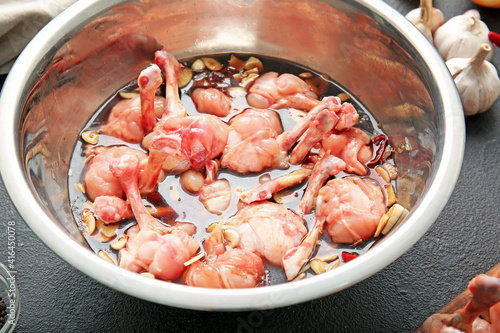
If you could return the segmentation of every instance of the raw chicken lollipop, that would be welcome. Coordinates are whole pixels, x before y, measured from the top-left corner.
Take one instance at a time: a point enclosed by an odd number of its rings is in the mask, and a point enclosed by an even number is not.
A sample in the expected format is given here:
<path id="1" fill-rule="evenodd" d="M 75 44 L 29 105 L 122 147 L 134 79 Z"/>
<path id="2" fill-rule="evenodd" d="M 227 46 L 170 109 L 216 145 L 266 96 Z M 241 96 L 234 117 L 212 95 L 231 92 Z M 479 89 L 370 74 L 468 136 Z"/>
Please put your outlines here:
<path id="1" fill-rule="evenodd" d="M 329 177 L 334 176 L 346 168 L 346 163 L 340 159 L 330 155 L 328 155 L 316 162 L 313 168 L 311 176 L 305 192 L 298 207 L 297 212 L 303 215 L 310 213 L 314 206 L 314 204 L 320 190 Z"/>
<path id="2" fill-rule="evenodd" d="M 226 250 L 225 248 L 222 229 L 223 220 L 221 219 L 209 236 L 203 243 L 206 253 L 205 258 L 195 262 L 190 265 L 182 276 L 183 283 L 192 286 L 211 288 L 252 288 L 257 286 L 262 283 L 265 275 L 264 264 L 261 258 L 251 251 L 243 249 L 233 248 Z"/>
<path id="3" fill-rule="evenodd" d="M 329 181 L 326 186 L 322 187 L 319 191 L 316 201 L 315 223 L 300 245 L 289 250 L 283 258 L 282 264 L 288 280 L 295 278 L 309 259 L 316 246 L 317 241 L 325 226 L 334 243 L 352 243 L 372 237 L 382 216 L 386 210 L 383 193 L 377 183 L 373 180 L 368 178 L 347 177 L 342 179 L 338 178 Z M 329 158 L 338 159 L 329 155 Z"/>
<path id="4" fill-rule="evenodd" d="M 165 119 L 171 116 L 176 116 L 181 117 L 186 116 L 187 112 L 180 100 L 178 82 L 179 70 L 180 66 L 176 58 L 165 49 L 163 49 L 155 52 L 155 63 L 164 71 L 166 90 L 166 106 L 165 111 L 159 123 L 163 123 Z"/>
<path id="5" fill-rule="evenodd" d="M 321 134 L 327 134 L 329 125 L 333 122 L 333 129 L 343 131 L 355 125 L 359 118 L 359 116 L 353 106 L 349 103 L 340 104 L 340 100 L 336 97 L 330 96 L 324 98 L 319 102 L 298 122 L 289 130 L 279 135 L 278 142 L 282 151 L 287 153 L 306 131 L 312 130 L 313 132 L 317 130 L 320 124 L 319 129 L 323 131 Z M 316 141 L 320 140 L 323 136 L 312 135 Z M 311 147 L 310 141 L 306 141 L 309 148 Z M 300 150 L 308 151 L 308 149 L 301 148 Z"/>
<path id="6" fill-rule="evenodd" d="M 137 225 L 127 230 L 127 243 L 125 248 L 120 251 L 120 266 L 135 272 L 147 271 L 159 279 L 166 280 L 174 280 L 180 277 L 185 269 L 184 263 L 192 257 L 199 249 L 198 243 L 182 228 L 169 227 L 162 224 L 150 215 L 142 201 L 139 190 L 139 159 L 132 155 L 123 155 L 119 161 L 115 161 L 110 166 L 112 173 L 118 178 L 137 221 Z"/>
<path id="7" fill-rule="evenodd" d="M 305 110 L 311 110 L 318 102 L 318 96 L 309 88 L 308 84 L 298 77 L 294 75 L 286 73 L 280 75 L 275 72 L 268 72 L 259 77 L 248 91 L 247 100 L 250 106 L 263 109 L 270 108 L 293 108 Z"/>
<path id="8" fill-rule="evenodd" d="M 110 164 L 120 159 L 124 155 L 134 155 L 141 161 L 146 161 L 148 157 L 145 153 L 139 150 L 123 146 L 115 146 L 113 147 L 97 147 L 93 150 L 98 152 L 89 162 L 87 172 L 86 170 L 84 181 L 87 194 L 90 200 L 93 201 L 100 196 L 112 196 L 122 198 L 125 196 L 121 185 L 119 181 L 109 169 Z"/>
<path id="9" fill-rule="evenodd" d="M 370 178 L 346 177 L 346 178 L 330 180 L 320 191 L 323 202 L 322 202 L 320 214 L 326 217 L 326 229 L 331 238 L 334 243 L 353 243 L 373 237 L 379 222 L 382 216 L 387 210 L 383 193 L 380 187 L 376 181 Z"/>
<path id="10" fill-rule="evenodd" d="M 282 176 L 276 178 L 268 181 L 262 184 L 256 188 L 244 194 L 243 195 L 241 201 L 244 203 L 249 204 L 256 201 L 260 201 L 264 200 L 269 199 L 276 193 L 282 190 L 302 183 L 307 180 L 311 174 L 312 170 L 303 168 Z"/>
<path id="11" fill-rule="evenodd" d="M 459 332 L 476 333 L 499 332 L 500 326 L 495 317 L 490 317 L 492 321 L 491 325 L 485 320 L 478 317 L 494 307 L 500 304 L 500 279 L 482 274 L 472 279 L 469 283 L 468 288 L 473 294 L 472 299 L 468 302 L 464 308 L 459 310 L 453 314 L 434 314 L 427 319 L 423 324 L 420 331 L 422 333 Z"/>
<path id="12" fill-rule="evenodd" d="M 326 217 L 320 213 L 321 209 L 321 205 L 323 202 L 323 198 L 321 194 L 317 198 L 315 221 L 313 227 L 308 232 L 306 236 L 299 245 L 288 250 L 282 258 L 282 266 L 286 275 L 287 281 L 294 279 L 301 271 L 306 263 L 307 263 L 317 244 L 319 236 L 322 232 L 324 224 L 326 221 Z"/>
<path id="13" fill-rule="evenodd" d="M 171 147 L 171 152 L 167 157 L 163 165 L 163 169 L 168 172 L 180 172 L 192 169 L 199 170 L 204 168 L 206 163 L 219 156 L 222 152 L 228 138 L 228 126 L 215 116 L 209 115 L 195 115 L 197 116 L 175 117 L 177 116 L 168 117 L 152 134 L 148 139 L 153 140 L 158 137 L 162 136 L 164 141 L 169 141 L 168 146 Z"/>
<path id="14" fill-rule="evenodd" d="M 169 155 L 173 150 L 170 145 L 171 141 L 162 134 L 153 138 L 150 144 L 150 151 L 149 156 L 139 150 L 123 146 L 103 147 L 95 147 L 87 151 L 87 155 L 91 155 L 95 154 L 90 161 L 84 179 L 87 193 L 91 201 L 101 196 L 111 196 L 123 198 L 124 194 L 119 181 L 110 170 L 110 165 L 121 158 L 124 155 L 134 155 L 141 161 L 139 181 L 140 193 L 145 194 L 153 192 L 156 188 L 157 183 L 162 181 L 165 176 L 162 170 L 162 166 Z"/>
<path id="15" fill-rule="evenodd" d="M 282 133 L 282 129 L 279 117 L 274 111 L 267 109 L 249 109 L 231 119 L 228 143 L 224 150 L 221 161 L 221 165 L 239 173 L 259 172 L 267 168 L 287 168 L 286 156 L 291 147 L 296 144 L 300 137 L 305 133 L 305 141 L 298 144 L 297 149 L 292 152 L 291 161 L 299 164 L 314 144 L 318 143 L 331 129 L 344 130 L 350 128 L 357 122 L 359 116 L 353 106 L 347 102 L 340 106 L 338 97 L 326 97 L 318 103 L 295 126 L 288 131 Z M 322 128 L 317 131 L 318 127 Z"/>
<path id="16" fill-rule="evenodd" d="M 178 86 L 179 64 L 173 55 L 164 49 L 155 53 L 155 62 L 164 70 L 166 83 L 166 108 L 165 112 L 152 133 L 145 137 L 142 143 L 148 150 L 151 142 L 156 137 L 163 136 L 163 141 L 172 149 L 163 165 L 163 169 L 168 172 L 181 172 L 190 169 L 201 170 L 207 162 L 220 155 L 227 141 L 228 127 L 217 116 L 208 115 L 186 116 L 186 111 L 180 100 Z"/>
<path id="17" fill-rule="evenodd" d="M 279 266 L 285 253 L 292 248 L 299 245 L 303 237 L 307 232 L 303 219 L 283 206 L 270 202 L 265 201 L 253 203 L 244 207 L 238 211 L 236 215 L 227 220 L 225 227 L 236 231 L 239 236 L 239 242 L 238 247 L 255 252 L 267 259 L 271 264 Z"/>
<path id="18" fill-rule="evenodd" d="M 145 162 L 141 163 L 141 167 L 139 175 L 139 183 L 140 193 L 147 194 L 154 192 L 158 183 L 162 181 L 165 176 L 163 172 L 162 167 L 166 159 L 172 151 L 172 147 L 170 147 L 170 140 L 164 135 L 158 135 L 150 144 L 150 151 Z M 118 222 L 132 217 L 131 209 L 127 203 L 120 198 L 123 196 L 118 196 L 111 194 L 97 196 L 93 204 L 96 214 L 103 222 L 108 223 Z M 106 159 L 101 159 L 99 164 L 90 168 L 93 172 L 91 175 L 103 176 L 108 177 L 109 181 L 113 186 L 120 186 L 119 181 L 110 170 L 110 165 L 123 156 L 134 150 L 127 148 L 116 154 L 112 158 Z M 104 188 L 97 188 L 98 185 L 103 183 L 95 182 L 90 184 L 93 192 L 106 190 Z M 88 172 L 86 176 L 87 181 Z M 96 176 L 92 180 L 95 180 Z"/>
<path id="19" fill-rule="evenodd" d="M 267 168 L 283 167 L 286 156 L 280 149 L 277 138 L 283 131 L 279 115 L 274 111 L 267 109 L 249 109 L 232 118 L 229 122 L 229 132 L 226 146 L 225 146 L 221 160 L 221 166 L 243 174 L 250 172 L 259 172 Z"/>
<path id="20" fill-rule="evenodd" d="M 100 128 L 100 132 L 123 140 L 132 143 L 138 143 L 142 141 L 145 134 L 151 132 L 156 122 L 156 117 L 163 115 L 165 108 L 165 98 L 159 96 L 155 96 L 156 90 L 162 83 L 161 72 L 157 65 L 151 65 L 140 73 L 138 80 L 138 84 L 140 89 L 140 96 L 118 102 L 112 109 L 108 117 L 106 124 Z"/>
<path id="21" fill-rule="evenodd" d="M 335 131 L 321 140 L 321 145 L 320 156 L 327 155 L 332 155 L 340 158 L 345 161 L 347 165 L 346 168 L 347 172 L 363 176 L 367 174 L 367 169 L 366 164 L 372 157 L 373 151 L 370 145 L 371 141 L 370 137 L 365 132 L 360 129 L 353 127 L 344 131 Z"/>

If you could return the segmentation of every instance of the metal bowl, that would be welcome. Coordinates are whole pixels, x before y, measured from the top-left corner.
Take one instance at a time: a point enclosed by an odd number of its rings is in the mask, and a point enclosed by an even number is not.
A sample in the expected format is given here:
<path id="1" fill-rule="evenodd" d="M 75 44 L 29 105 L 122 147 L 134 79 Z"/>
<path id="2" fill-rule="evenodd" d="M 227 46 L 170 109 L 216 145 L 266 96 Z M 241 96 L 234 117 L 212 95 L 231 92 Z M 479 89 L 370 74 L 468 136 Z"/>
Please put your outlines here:
<path id="1" fill-rule="evenodd" d="M 458 176 L 463 157 L 465 134 L 461 104 L 452 79 L 442 60 L 425 38 L 404 18 L 380 0 L 308 0 L 296 1 L 278 0 L 108 1 L 90 0 L 77 2 L 45 27 L 23 51 L 6 80 L 0 102 L 0 170 L 7 189 L 20 214 L 41 240 L 63 259 L 92 278 L 114 289 L 154 302 L 192 309 L 237 310 L 278 307 L 306 301 L 342 290 L 378 272 L 400 256 L 422 236 L 435 220 L 449 199 Z M 358 98 L 374 115 L 382 125 L 396 150 L 395 157 L 400 173 L 397 183 L 398 202 L 410 210 L 409 217 L 370 250 L 359 258 L 330 272 L 300 281 L 246 290 L 222 290 L 197 288 L 149 279 L 115 266 L 98 257 L 89 249 L 75 224 L 68 195 L 68 168 L 71 154 L 79 132 L 98 107 L 117 90 L 137 76 L 153 59 L 153 52 L 161 46 L 168 48 L 177 58 L 225 52 L 254 53 L 281 58 L 303 64 L 328 75 Z"/>

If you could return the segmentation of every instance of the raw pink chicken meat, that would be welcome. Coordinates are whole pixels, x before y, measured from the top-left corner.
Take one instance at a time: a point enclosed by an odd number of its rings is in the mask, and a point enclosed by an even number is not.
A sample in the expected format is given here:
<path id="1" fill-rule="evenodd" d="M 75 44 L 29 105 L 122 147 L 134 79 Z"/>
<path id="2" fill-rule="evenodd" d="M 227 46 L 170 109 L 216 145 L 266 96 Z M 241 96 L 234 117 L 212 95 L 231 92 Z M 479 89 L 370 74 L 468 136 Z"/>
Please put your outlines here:
<path id="1" fill-rule="evenodd" d="M 316 162 L 313 168 L 311 176 L 308 185 L 297 210 L 298 213 L 304 215 L 310 213 L 314 206 L 315 201 L 321 188 L 329 177 L 336 175 L 347 167 L 346 166 L 345 162 L 336 157 L 328 155 Z"/>
<path id="2" fill-rule="evenodd" d="M 85 180 L 89 197 L 93 201 L 96 214 L 107 224 L 135 216 L 137 225 L 127 230 L 128 244 L 120 252 L 119 266 L 135 272 L 146 271 L 163 280 L 175 280 L 182 276 L 182 281 L 188 285 L 215 288 L 248 288 L 260 285 L 265 277 L 263 257 L 272 265 L 283 265 L 288 281 L 298 275 L 316 247 L 319 236 L 325 227 L 335 243 L 352 243 L 372 237 L 380 219 L 386 210 L 384 195 L 376 182 L 368 178 L 350 177 L 332 180 L 323 186 L 327 179 L 343 170 L 366 176 L 366 164 L 372 157 L 371 139 L 361 130 L 353 128 L 359 117 L 354 107 L 348 103 L 340 104 L 338 97 L 326 97 L 321 101 L 303 80 L 294 75 L 269 72 L 257 79 L 247 93 L 247 101 L 252 107 L 232 118 L 227 125 L 219 119 L 231 113 L 231 99 L 219 90 L 196 88 L 191 96 L 199 112 L 208 114 L 188 116 L 179 96 L 178 79 L 180 65 L 173 55 L 164 49 L 155 53 L 155 64 L 142 71 L 138 79 L 141 97 L 124 101 L 115 106 L 102 132 L 130 142 L 141 142 L 150 154 L 126 147 L 111 147 L 98 152 L 90 162 Z M 149 213 L 141 199 L 141 193 L 151 193 L 162 179 L 162 170 L 169 172 L 207 169 L 207 185 L 216 180 L 216 172 L 210 172 L 219 157 L 221 166 L 242 174 L 262 171 L 268 168 L 287 168 L 287 153 L 296 145 L 290 154 L 290 164 L 300 164 L 314 147 L 321 147 L 318 160 L 312 170 L 301 169 L 270 181 L 247 193 L 241 200 L 247 204 L 225 223 L 221 220 L 203 244 L 207 255 L 187 267 L 183 264 L 195 255 L 200 246 L 192 236 L 196 227 L 185 228 L 182 223 L 163 225 Z M 308 233 L 301 216 L 278 204 L 265 201 L 278 191 L 303 182 L 309 177 L 309 183 L 298 209 L 298 214 L 308 214 L 316 205 L 316 222 Z M 278 112 L 268 109 L 290 107 L 310 111 L 293 128 L 284 133 Z M 225 248 L 223 228 L 235 230 L 240 237 L 236 248 Z M 154 96 L 161 81 L 161 69 L 165 72 L 166 99 Z"/>
<path id="3" fill-rule="evenodd" d="M 164 136 L 164 141 L 169 141 L 168 146 L 171 147 L 171 151 L 167 157 L 163 165 L 163 169 L 168 172 L 181 172 L 190 169 L 200 170 L 204 168 L 206 163 L 219 156 L 222 152 L 227 141 L 228 135 L 228 126 L 215 116 L 209 115 L 195 115 L 197 116 L 175 117 L 168 117 L 161 125 L 161 127 L 155 129 L 150 139 L 154 140 L 155 137 Z"/>
<path id="4" fill-rule="evenodd" d="M 128 202 L 118 197 L 114 196 L 99 196 L 94 200 L 93 205 L 96 214 L 100 220 L 107 224 L 119 222 L 126 219 L 133 217 L 133 212 Z"/>
<path id="5" fill-rule="evenodd" d="M 256 188 L 248 192 L 243 195 L 241 201 L 244 203 L 249 204 L 256 201 L 262 201 L 270 198 L 276 193 L 282 190 L 302 183 L 307 180 L 311 174 L 312 170 L 303 168 L 290 173 L 285 175 L 268 181 L 262 184 Z"/>
<path id="6" fill-rule="evenodd" d="M 320 194 L 323 199 L 320 214 L 326 216 L 326 229 L 334 243 L 352 243 L 372 237 L 382 216 L 386 211 L 386 207 L 384 195 L 380 187 L 376 181 L 370 178 L 346 177 L 346 178 L 330 180 L 320 191 Z"/>
<path id="7" fill-rule="evenodd" d="M 224 245 L 221 220 L 203 243 L 206 253 L 205 258 L 195 262 L 189 266 L 182 276 L 183 283 L 192 286 L 211 288 L 252 288 L 257 286 L 262 283 L 265 275 L 263 260 L 256 254 L 248 250 L 236 248 L 226 250 Z"/>
<path id="8" fill-rule="evenodd" d="M 198 243 L 182 228 L 169 227 L 162 224 L 150 215 L 143 203 L 139 190 L 139 161 L 137 157 L 132 155 L 123 155 L 119 160 L 111 163 L 110 168 L 112 172 L 121 184 L 138 224 L 126 231 L 128 239 L 125 248 L 120 251 L 120 266 L 135 272 L 147 271 L 159 279 L 166 280 L 174 280 L 180 277 L 185 269 L 184 262 L 188 261 L 199 249 Z"/>
<path id="9" fill-rule="evenodd" d="M 295 165 L 300 164 L 304 159 L 311 149 L 325 137 L 329 135 L 331 131 L 338 122 L 339 118 L 335 112 L 328 109 L 323 109 L 309 124 L 309 126 L 302 139 L 291 152 L 289 162 Z"/>
<path id="10" fill-rule="evenodd" d="M 155 52 L 155 63 L 165 72 L 166 105 L 165 110 L 159 124 L 161 124 L 169 117 L 173 116 L 182 117 L 186 116 L 187 113 L 185 108 L 181 102 L 179 95 L 178 79 L 180 66 L 176 58 L 165 49 L 163 49 Z"/>
<path id="11" fill-rule="evenodd" d="M 199 113 L 204 113 L 214 115 L 220 117 L 224 117 L 230 114 L 231 108 L 232 99 L 219 90 L 215 88 L 210 88 L 206 89 L 202 88 L 197 88 L 192 92 L 191 97 Z"/>
<path id="12" fill-rule="evenodd" d="M 240 237 L 239 247 L 259 254 L 268 260 L 271 264 L 279 266 L 285 253 L 292 248 L 299 245 L 307 230 L 301 217 L 292 212 L 285 207 L 271 202 L 264 201 L 251 204 L 240 209 L 236 215 L 227 220 L 226 226 L 236 231 Z"/>
<path id="13" fill-rule="evenodd" d="M 84 179 L 87 194 L 90 200 L 93 201 L 100 196 L 112 196 L 122 198 L 125 196 L 120 183 L 109 168 L 110 164 L 119 159 L 124 155 L 134 155 L 141 161 L 147 161 L 147 155 L 143 152 L 139 150 L 123 146 L 116 146 L 102 150 L 90 160 Z"/>
<path id="14" fill-rule="evenodd" d="M 152 65 L 140 73 L 138 80 L 138 84 L 140 88 L 140 96 L 118 102 L 112 109 L 105 125 L 100 128 L 100 132 L 121 139 L 126 142 L 135 143 L 141 142 L 145 134 L 149 133 L 153 129 L 157 116 L 163 114 L 165 107 L 165 98 L 159 96 L 155 96 L 156 90 L 162 83 L 162 79 L 160 70 L 157 65 Z"/>
<path id="15" fill-rule="evenodd" d="M 235 171 L 242 174 L 250 172 L 259 172 L 267 168 L 282 167 L 286 156 L 280 149 L 277 139 L 278 135 L 283 131 L 279 116 L 276 112 L 268 109 L 247 109 L 247 110 L 231 119 L 229 123 L 229 133 L 226 146 L 225 146 L 221 160 L 221 166 Z"/>
<path id="16" fill-rule="evenodd" d="M 145 162 L 142 163 L 139 175 L 139 184 L 140 192 L 144 194 L 155 191 L 157 184 L 163 180 L 165 175 L 162 169 L 163 163 L 172 151 L 171 142 L 165 135 L 159 135 L 154 138 L 150 145 L 150 151 Z M 127 203 L 117 196 L 111 194 L 107 195 L 101 195 L 96 197 L 93 204 L 97 216 L 106 223 L 112 223 L 121 221 L 132 217 L 131 210 Z M 129 149 L 121 149 L 111 158 L 104 160 L 100 159 L 100 163 L 96 166 L 90 168 L 94 175 L 109 177 L 109 182 L 115 186 L 119 183 L 118 179 L 109 171 L 110 164 L 113 163 L 122 156 L 131 153 Z M 96 186 L 103 183 L 95 182 L 91 184 L 92 190 L 96 190 Z M 108 153 L 105 157 L 109 157 Z M 103 190 L 99 188 L 97 190 Z"/>
<path id="17" fill-rule="evenodd" d="M 155 53 L 155 60 L 158 66 L 162 68 L 165 74 L 166 94 L 166 108 L 162 117 L 156 126 L 154 131 L 144 138 L 142 145 L 148 149 L 152 141 L 159 136 L 163 136 L 163 143 L 171 148 L 163 165 L 163 169 L 168 172 L 181 172 L 190 169 L 200 170 L 205 167 L 206 163 L 221 154 L 228 138 L 228 126 L 217 117 L 212 115 L 186 116 L 186 111 L 180 100 L 178 86 L 179 64 L 175 57 L 163 48 Z"/>
<path id="18" fill-rule="evenodd" d="M 323 203 L 323 198 L 321 194 L 319 194 L 316 200 L 316 206 L 315 221 L 313 226 L 298 246 L 292 248 L 286 252 L 282 259 L 282 266 L 288 282 L 293 279 L 302 271 L 305 264 L 308 262 L 311 255 L 316 247 L 318 239 L 323 230 L 323 227 L 326 221 L 326 216 L 321 213 L 321 206 Z"/>
<path id="19" fill-rule="evenodd" d="M 247 101 L 250 106 L 263 109 L 272 108 L 293 108 L 305 110 L 311 110 L 318 102 L 318 96 L 310 90 L 308 84 L 298 77 L 294 75 L 286 73 L 280 75 L 275 72 L 267 72 L 258 78 L 249 90 L 247 97 Z"/>
<path id="20" fill-rule="evenodd" d="M 360 129 L 353 127 L 345 131 L 336 131 L 330 135 L 322 139 L 321 144 L 322 148 L 320 152 L 320 156 L 327 155 L 331 155 L 339 157 L 347 163 L 346 171 L 362 176 L 367 175 L 367 168 L 365 165 L 372 157 L 372 148 L 370 145 L 371 139 L 365 132 Z"/>
<path id="21" fill-rule="evenodd" d="M 292 280 L 300 273 L 302 268 L 308 261 L 316 246 L 319 236 L 323 231 L 325 225 L 334 243 L 351 243 L 372 237 L 380 220 L 386 209 L 383 193 L 377 183 L 373 180 L 368 178 L 347 177 L 342 179 L 333 179 L 320 189 L 316 201 L 315 223 L 299 246 L 290 249 L 283 258 L 282 265 L 288 280 Z"/>
<path id="22" fill-rule="evenodd" d="M 164 105 L 162 110 L 155 111 L 155 99 L 156 89 L 162 84 L 161 69 L 156 65 L 151 65 L 140 73 L 138 80 L 138 85 L 140 89 L 140 95 L 142 118 L 142 127 L 144 131 L 144 134 L 151 132 L 155 127 L 157 120 L 156 112 L 163 114 L 165 107 Z M 141 138 L 138 142 L 143 139 Z"/>
<path id="23" fill-rule="evenodd" d="M 97 197 L 104 196 L 111 196 L 123 198 L 124 193 L 118 180 L 109 169 L 111 164 L 118 160 L 124 155 L 133 155 L 138 157 L 141 162 L 141 168 L 139 180 L 140 189 L 142 194 L 150 193 L 154 191 L 158 182 L 163 180 L 165 176 L 162 170 L 162 166 L 168 155 L 172 150 L 170 146 L 170 140 L 166 140 L 164 135 L 159 135 L 152 140 L 150 147 L 150 152 L 148 156 L 143 152 L 132 148 L 121 146 L 116 146 L 103 149 L 96 148 L 97 153 L 91 160 L 84 179 L 88 196 L 93 202 Z M 109 205 L 118 202 L 115 200 L 108 200 Z M 117 207 L 118 212 L 123 209 Z"/>
<path id="24" fill-rule="evenodd" d="M 423 324 L 420 331 L 422 333 L 466 332 L 467 333 L 492 333 L 500 331 L 500 326 L 496 320 L 497 318 L 491 317 L 491 310 L 500 305 L 500 278 L 485 275 L 481 274 L 472 279 L 469 283 L 468 288 L 473 294 L 472 299 L 468 302 L 464 308 L 457 311 L 453 314 L 434 314 L 428 318 Z M 491 325 L 487 320 L 479 318 L 480 315 L 490 310 Z"/>
<path id="25" fill-rule="evenodd" d="M 283 152 L 288 152 L 293 145 L 295 145 L 302 135 L 308 130 L 310 126 L 315 127 L 314 119 L 321 114 L 326 112 L 332 115 L 329 117 L 334 117 L 332 113 L 334 112 L 339 118 L 334 125 L 334 129 L 341 130 L 345 130 L 355 125 L 359 118 L 359 116 L 353 106 L 349 103 L 340 104 L 340 100 L 336 97 L 330 97 L 332 96 L 324 98 L 313 108 L 298 122 L 289 130 L 279 135 L 278 140 L 280 147 Z"/>

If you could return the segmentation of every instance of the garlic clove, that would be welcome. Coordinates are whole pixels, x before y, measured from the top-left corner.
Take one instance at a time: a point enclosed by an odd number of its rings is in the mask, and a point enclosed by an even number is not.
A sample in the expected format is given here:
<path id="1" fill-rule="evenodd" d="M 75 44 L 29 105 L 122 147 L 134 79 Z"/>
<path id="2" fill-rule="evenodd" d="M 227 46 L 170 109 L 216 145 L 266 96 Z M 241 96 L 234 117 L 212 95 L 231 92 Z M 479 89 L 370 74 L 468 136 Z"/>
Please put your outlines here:
<path id="1" fill-rule="evenodd" d="M 434 36 L 434 44 L 436 48 L 445 61 L 455 58 L 467 58 L 472 57 L 481 44 L 485 43 L 492 46 L 488 36 L 489 30 L 486 24 L 480 20 L 478 10 L 470 10 L 463 14 L 453 17 L 436 30 Z M 487 61 L 493 56 L 493 52 L 490 52 L 487 57 Z"/>
<path id="2" fill-rule="evenodd" d="M 432 7 L 432 0 L 420 0 L 420 7 L 412 10 L 405 17 L 412 23 L 421 31 L 422 31 L 429 41 L 430 40 L 432 43 L 432 35 L 444 22 L 444 16 L 441 10 Z"/>
<path id="3" fill-rule="evenodd" d="M 465 115 L 470 116 L 475 114 L 484 112 L 490 108 L 495 101 L 500 95 L 500 81 L 496 68 L 489 62 L 485 60 L 491 52 L 491 47 L 487 44 L 482 44 L 472 58 L 454 58 L 447 61 L 446 64 L 455 81 L 462 103 Z"/>

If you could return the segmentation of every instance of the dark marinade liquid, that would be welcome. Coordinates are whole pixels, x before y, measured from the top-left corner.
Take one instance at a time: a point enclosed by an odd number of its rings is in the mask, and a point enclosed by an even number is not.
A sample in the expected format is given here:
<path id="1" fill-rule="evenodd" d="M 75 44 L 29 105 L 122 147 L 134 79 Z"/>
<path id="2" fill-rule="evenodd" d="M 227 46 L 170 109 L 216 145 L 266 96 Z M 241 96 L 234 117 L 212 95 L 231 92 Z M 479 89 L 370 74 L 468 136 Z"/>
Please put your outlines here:
<path id="1" fill-rule="evenodd" d="M 226 179 L 230 182 L 233 195 L 230 206 L 220 215 L 209 213 L 196 196 L 184 191 L 179 183 L 179 175 L 168 175 L 166 179 L 158 185 L 158 191 L 142 198 L 146 206 L 170 206 L 170 213 L 158 218 L 166 223 L 173 220 L 194 223 L 198 229 L 194 237 L 199 242 L 201 250 L 203 241 L 208 235 L 206 227 L 222 218 L 229 218 L 238 211 L 239 191 L 248 191 L 260 185 L 262 180 L 281 176 L 302 167 L 291 165 L 287 170 L 265 170 L 261 173 L 241 175 L 226 169 L 220 169 L 218 179 Z M 127 229 L 136 224 L 135 219 L 131 219 L 120 222 L 116 234 L 111 240 L 104 242 L 103 237 L 98 229 L 90 236 L 85 231 L 85 224 L 81 221 L 82 205 L 89 200 L 76 186 L 77 182 L 83 184 L 86 169 L 84 151 L 87 143 L 80 139 L 76 142 L 72 156 L 68 181 L 69 196 L 74 217 L 79 229 L 93 251 L 97 253 L 101 250 L 105 251 L 115 263 L 118 263 L 118 251 L 111 249 L 110 244 L 124 234 Z M 319 97 L 339 95 L 346 92 L 350 98 L 346 101 L 353 104 L 359 114 L 359 119 L 356 125 L 367 133 L 373 138 L 383 133 L 376 120 L 364 106 L 347 91 L 332 80 L 328 78 L 329 86 L 327 92 Z M 298 75 L 305 72 L 311 72 L 315 77 L 322 74 L 305 66 L 280 59 L 258 55 L 253 55 L 262 61 L 264 68 L 261 74 L 271 71 Z M 136 79 L 119 91 L 100 107 L 82 130 L 82 132 L 98 129 L 106 120 L 110 111 L 122 98 L 118 93 L 131 91 L 137 89 Z M 329 236 L 324 234 L 320 236 L 321 245 L 317 247 L 315 255 L 328 252 L 337 251 L 340 258 L 342 251 L 361 254 L 367 251 L 378 239 L 373 238 L 356 245 L 348 244 L 333 244 Z M 306 182 L 280 192 L 283 204 L 293 211 L 298 205 L 307 185 Z M 263 285 L 271 285 L 287 282 L 283 270 L 266 262 L 266 279 Z M 190 96 L 193 89 L 193 80 L 187 86 L 181 89 L 181 100 L 189 115 L 199 115 Z M 124 145 L 144 151 L 140 144 L 131 144 L 110 136 L 99 134 L 99 146 Z M 238 113 L 249 107 L 244 96 L 233 99 L 231 114 L 221 120 L 227 121 Z M 295 123 L 287 109 L 278 109 L 281 119 L 284 131 L 289 130 Z M 231 54 L 207 55 L 216 59 L 225 66 L 228 62 Z M 367 176 L 379 181 L 384 192 L 384 182 L 374 170 L 370 169 Z M 309 231 L 314 223 L 314 211 L 304 217 Z M 178 61 L 188 67 L 201 55 L 193 58 Z M 232 53 L 242 60 L 252 55 Z M 341 178 L 351 174 L 341 172 L 336 177 Z M 163 97 L 165 87 L 163 83 L 160 90 Z M 315 274 L 307 270 L 308 277 Z M 340 265 L 346 264 L 340 259 Z"/>

